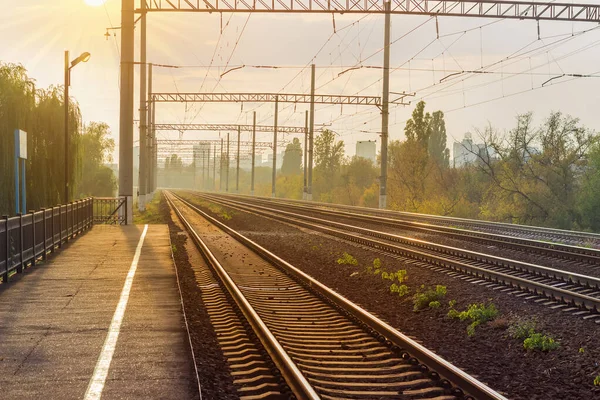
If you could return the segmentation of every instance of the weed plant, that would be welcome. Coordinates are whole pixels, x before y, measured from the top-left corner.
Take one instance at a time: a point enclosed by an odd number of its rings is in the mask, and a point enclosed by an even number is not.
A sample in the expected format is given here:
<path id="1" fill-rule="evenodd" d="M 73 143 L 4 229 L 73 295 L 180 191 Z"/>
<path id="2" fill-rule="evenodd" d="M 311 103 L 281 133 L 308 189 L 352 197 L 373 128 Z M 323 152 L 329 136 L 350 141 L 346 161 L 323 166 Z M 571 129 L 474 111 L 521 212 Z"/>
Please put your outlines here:
<path id="1" fill-rule="evenodd" d="M 460 312 L 453 308 L 450 309 L 448 313 L 448 317 L 460 319 L 461 321 L 470 320 L 471 324 L 467 328 L 467 335 L 472 337 L 475 333 L 475 327 L 493 320 L 497 317 L 498 311 L 493 303 L 486 305 L 483 303 L 475 303 L 468 306 L 467 310 Z"/>
<path id="2" fill-rule="evenodd" d="M 414 311 L 418 311 L 423 310 L 429 307 L 432 302 L 439 302 L 444 299 L 447 292 L 446 286 L 438 285 L 434 287 L 430 287 L 426 288 L 423 284 L 418 291 L 413 297 Z"/>

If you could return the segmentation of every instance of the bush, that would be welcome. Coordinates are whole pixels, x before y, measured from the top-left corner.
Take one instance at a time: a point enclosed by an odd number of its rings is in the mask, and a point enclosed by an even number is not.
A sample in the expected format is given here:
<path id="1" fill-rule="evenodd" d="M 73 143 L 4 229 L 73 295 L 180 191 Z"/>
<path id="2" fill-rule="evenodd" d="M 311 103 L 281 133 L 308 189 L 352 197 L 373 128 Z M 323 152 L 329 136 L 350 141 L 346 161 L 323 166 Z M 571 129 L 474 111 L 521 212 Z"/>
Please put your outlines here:
<path id="1" fill-rule="evenodd" d="M 431 302 L 430 302 L 428 306 L 429 306 L 429 308 L 435 309 L 440 308 L 441 304 L 439 301 L 433 301 Z"/>
<path id="2" fill-rule="evenodd" d="M 398 293 L 399 297 L 402 297 L 406 295 L 410 292 L 410 290 L 408 286 L 403 284 L 402 285 L 398 285 L 394 283 L 390 286 L 390 292 L 394 293 Z"/>
<path id="3" fill-rule="evenodd" d="M 513 323 L 508 328 L 510 336 L 516 339 L 524 340 L 529 337 L 535 333 L 536 323 L 531 320 L 521 320 Z"/>
<path id="4" fill-rule="evenodd" d="M 495 319 L 498 314 L 498 311 L 494 304 L 490 303 L 487 307 L 484 303 L 474 304 L 469 305 L 467 310 L 459 312 L 457 310 L 451 309 L 447 315 L 451 318 L 457 318 L 462 321 L 467 320 L 473 321 L 467 328 L 467 332 L 468 336 L 473 336 L 475 333 L 475 328 L 480 325 L 486 323 Z"/>
<path id="5" fill-rule="evenodd" d="M 430 303 L 441 300 L 445 297 L 447 290 L 445 286 L 440 285 L 436 285 L 435 288 L 431 287 L 427 288 L 427 289 L 422 285 L 420 290 L 413 296 L 414 311 L 419 311 L 428 308 Z"/>
<path id="6" fill-rule="evenodd" d="M 556 349 L 561 345 L 550 337 L 546 335 L 539 333 L 534 333 L 524 340 L 523 344 L 525 349 L 530 350 L 551 351 Z"/>
<path id="7" fill-rule="evenodd" d="M 356 258 L 346 252 L 344 252 L 341 258 L 338 258 L 337 263 L 340 265 L 350 265 L 357 266 L 358 262 Z"/>

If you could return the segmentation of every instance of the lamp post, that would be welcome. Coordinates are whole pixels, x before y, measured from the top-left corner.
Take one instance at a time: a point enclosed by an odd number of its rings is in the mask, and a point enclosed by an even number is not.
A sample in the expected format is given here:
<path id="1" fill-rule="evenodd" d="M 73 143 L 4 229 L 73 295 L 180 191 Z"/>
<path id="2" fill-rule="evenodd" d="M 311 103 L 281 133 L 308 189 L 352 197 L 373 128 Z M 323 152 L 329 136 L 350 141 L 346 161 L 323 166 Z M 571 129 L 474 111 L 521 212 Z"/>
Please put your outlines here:
<path id="1" fill-rule="evenodd" d="M 65 192 L 64 201 L 66 205 L 69 201 L 69 126 L 68 122 L 69 118 L 69 97 L 70 75 L 71 69 L 81 62 L 87 62 L 91 56 L 89 52 L 85 52 L 69 63 L 69 51 L 65 50 L 64 87 L 64 96 L 65 118 L 64 126 L 65 134 L 65 150 L 64 148 L 65 156 Z"/>

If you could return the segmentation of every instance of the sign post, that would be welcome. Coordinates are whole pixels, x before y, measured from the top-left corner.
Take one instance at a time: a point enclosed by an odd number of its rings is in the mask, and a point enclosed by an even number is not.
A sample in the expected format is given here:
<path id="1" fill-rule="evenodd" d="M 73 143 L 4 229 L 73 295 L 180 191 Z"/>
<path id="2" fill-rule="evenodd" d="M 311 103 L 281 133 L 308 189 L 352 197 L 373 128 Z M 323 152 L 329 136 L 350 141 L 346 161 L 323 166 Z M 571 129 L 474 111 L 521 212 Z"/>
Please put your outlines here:
<path id="1" fill-rule="evenodd" d="M 27 209 L 26 206 L 26 166 L 25 161 L 27 158 L 27 133 L 19 129 L 14 130 L 15 148 L 15 210 L 16 214 L 25 213 Z M 20 185 L 21 187 L 21 196 L 19 189 Z M 21 186 L 19 183 L 21 175 Z M 19 172 L 21 168 L 21 174 Z"/>

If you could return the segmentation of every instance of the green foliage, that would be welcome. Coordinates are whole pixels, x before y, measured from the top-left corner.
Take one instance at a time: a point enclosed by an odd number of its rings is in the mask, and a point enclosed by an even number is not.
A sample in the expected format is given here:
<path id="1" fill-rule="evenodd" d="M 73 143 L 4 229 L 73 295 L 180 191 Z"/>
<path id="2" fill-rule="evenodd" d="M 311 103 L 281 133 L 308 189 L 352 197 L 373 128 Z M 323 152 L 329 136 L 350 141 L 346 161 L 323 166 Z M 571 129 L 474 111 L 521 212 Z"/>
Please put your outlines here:
<path id="1" fill-rule="evenodd" d="M 403 297 L 409 293 L 410 292 L 410 288 L 406 285 L 403 284 L 399 285 L 395 284 L 397 283 L 393 283 L 390 287 L 390 292 L 393 293 L 397 293 L 399 297 Z"/>
<path id="2" fill-rule="evenodd" d="M 91 196 L 108 197 L 114 196 L 117 186 L 117 182 L 113 172 L 110 168 L 103 164 L 112 162 L 112 155 L 115 145 L 114 141 L 110 136 L 110 129 L 108 125 L 104 123 L 97 123 L 93 122 L 84 127 L 84 131 L 80 138 L 81 143 L 80 148 L 82 152 L 82 159 L 80 185 L 78 189 L 79 197 Z"/>
<path id="3" fill-rule="evenodd" d="M 78 104 L 72 98 L 69 104 L 69 156 L 65 160 L 64 99 L 63 87 L 53 86 L 46 89 L 36 87 L 35 81 L 28 76 L 23 65 L 0 63 L 0 172 L 0 187 L 2 191 L 0 198 L 0 215 L 14 215 L 14 129 L 21 129 L 28 133 L 27 143 L 28 157 L 26 161 L 27 199 L 27 209 L 38 209 L 64 203 L 64 167 L 67 162 L 69 169 L 69 185 L 73 198 L 78 193 L 77 188 L 80 177 L 80 164 L 82 159 L 79 147 L 81 116 Z"/>
<path id="4" fill-rule="evenodd" d="M 546 351 L 551 351 L 556 349 L 561 345 L 550 337 L 546 335 L 539 333 L 534 333 L 524 340 L 523 345 L 525 349 L 530 350 Z"/>
<path id="5" fill-rule="evenodd" d="M 419 311 L 427 308 L 431 302 L 443 300 L 447 292 L 446 287 L 441 285 L 436 285 L 435 288 L 431 287 L 426 288 L 422 285 L 421 287 L 413 297 L 414 311 Z"/>
<path id="6" fill-rule="evenodd" d="M 497 317 L 498 311 L 493 303 L 486 305 L 483 303 L 475 303 L 468 306 L 467 310 L 459 312 L 453 308 L 448 312 L 448 317 L 462 320 L 460 321 L 470 320 L 471 324 L 467 328 L 467 332 L 468 336 L 473 336 L 475 333 L 475 327 L 493 320 Z"/>
<path id="7" fill-rule="evenodd" d="M 523 345 L 525 349 L 529 350 L 550 351 L 556 349 L 561 345 L 549 336 L 538 332 L 536 332 L 536 323 L 532 320 L 517 320 L 510 325 L 508 329 L 510 336 L 516 339 L 523 340 Z M 583 353 L 583 348 L 580 348 L 578 352 Z"/>
<path id="8" fill-rule="evenodd" d="M 355 266 L 359 265 L 357 259 L 348 253 L 344 251 L 341 258 L 338 258 L 337 263 L 340 265 L 349 265 Z"/>
<path id="9" fill-rule="evenodd" d="M 508 329 L 510 336 L 516 339 L 524 340 L 534 334 L 536 329 L 536 325 L 535 321 L 531 320 L 517 320 L 510 325 Z"/>
<path id="10" fill-rule="evenodd" d="M 580 354 L 584 354 L 585 353 L 585 349 L 582 347 L 580 347 L 578 351 Z"/>
<path id="11" fill-rule="evenodd" d="M 146 209 L 142 212 L 138 211 L 137 206 L 134 206 L 134 224 L 160 224 L 165 223 L 164 219 L 159 209 L 160 204 L 162 199 L 162 192 L 157 192 L 151 200 L 151 201 L 146 203 Z"/>
<path id="12" fill-rule="evenodd" d="M 600 375 L 599 375 L 597 376 L 596 376 L 593 383 L 594 383 L 594 386 L 600 386 Z"/>
<path id="13" fill-rule="evenodd" d="M 292 142 L 287 145 L 285 151 L 283 158 L 283 164 L 282 162 L 281 173 L 283 175 L 298 175 L 302 173 L 302 161 L 303 157 L 301 144 L 299 138 L 294 138 Z"/>
<path id="14" fill-rule="evenodd" d="M 429 308 L 435 309 L 440 308 L 441 304 L 439 301 L 433 301 L 431 302 L 430 302 L 428 306 L 429 306 Z"/>

